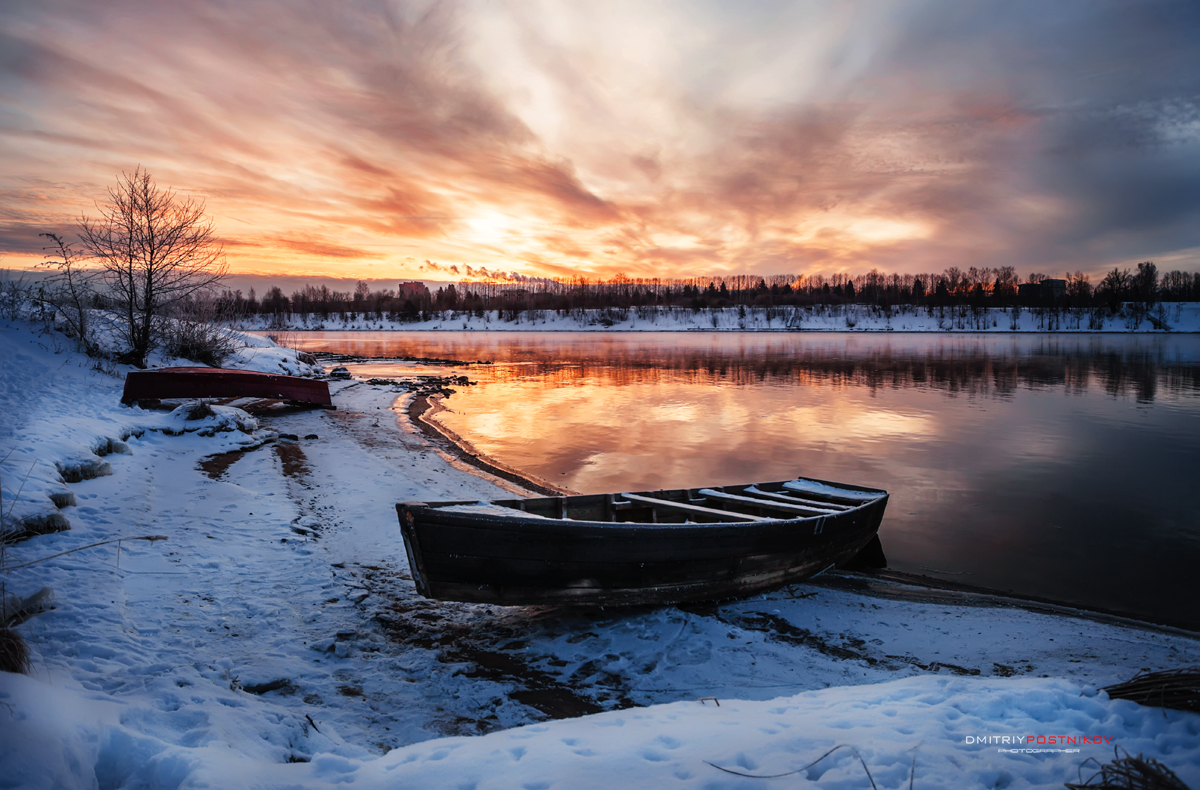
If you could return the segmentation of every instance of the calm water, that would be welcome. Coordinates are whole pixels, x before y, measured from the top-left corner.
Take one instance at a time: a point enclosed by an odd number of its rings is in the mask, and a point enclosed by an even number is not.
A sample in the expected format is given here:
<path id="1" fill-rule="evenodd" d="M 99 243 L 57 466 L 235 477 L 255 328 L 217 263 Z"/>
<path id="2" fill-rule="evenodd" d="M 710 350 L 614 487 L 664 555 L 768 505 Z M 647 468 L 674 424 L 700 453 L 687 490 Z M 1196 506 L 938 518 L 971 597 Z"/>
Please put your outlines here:
<path id="1" fill-rule="evenodd" d="M 803 475 L 884 488 L 893 495 L 880 533 L 891 568 L 1199 627 L 1197 572 L 1200 565 L 1200 524 L 1196 496 L 1200 465 L 1200 336 L 946 336 L 936 335 L 453 333 L 303 333 L 301 347 L 377 356 L 413 356 L 495 361 L 466 371 L 481 383 L 449 398 L 442 422 L 483 452 L 511 466 L 584 493 L 774 480 Z"/>

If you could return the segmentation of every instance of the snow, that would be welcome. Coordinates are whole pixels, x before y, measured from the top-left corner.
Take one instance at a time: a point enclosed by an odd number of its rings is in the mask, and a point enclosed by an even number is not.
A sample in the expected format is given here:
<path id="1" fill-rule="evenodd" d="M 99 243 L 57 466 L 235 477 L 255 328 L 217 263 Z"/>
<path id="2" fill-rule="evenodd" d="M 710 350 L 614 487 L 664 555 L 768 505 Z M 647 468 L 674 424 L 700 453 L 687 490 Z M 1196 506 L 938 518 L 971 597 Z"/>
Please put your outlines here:
<path id="1" fill-rule="evenodd" d="M 821 787 L 867 787 L 867 773 L 880 788 L 941 788 L 984 787 L 1061 787 L 1064 781 L 1079 781 L 1076 765 L 1085 754 L 1104 757 L 1116 742 L 1131 753 L 1158 754 L 1188 783 L 1200 776 L 1200 731 L 1191 717 L 1110 701 L 1090 690 L 1059 680 L 986 681 L 927 677 L 815 691 L 769 701 L 693 700 L 516 728 L 480 737 L 443 738 L 403 747 L 367 761 L 326 753 L 300 764 L 275 763 L 220 745 L 177 747 L 156 738 L 132 735 L 113 706 L 19 677 L 6 685 L 6 699 L 24 718 L 4 740 L 30 758 L 11 765 L 10 787 L 118 787 L 395 788 L 558 788 L 667 787 L 740 788 L 755 784 L 737 775 L 768 776 L 797 772 L 837 746 L 845 746 L 800 775 Z M 86 773 L 95 764 L 95 779 Z"/>
<path id="2" fill-rule="evenodd" d="M 624 610 L 516 609 L 426 601 L 413 590 L 393 505 L 408 500 L 484 501 L 512 496 L 503 485 L 456 464 L 407 425 L 404 395 L 357 380 L 330 383 L 338 411 L 312 410 L 255 418 L 229 407 L 200 422 L 118 405 L 122 378 L 97 370 L 58 336 L 0 322 L 0 448 L 6 509 L 14 479 L 34 464 L 20 500 L 69 520 L 71 530 L 38 536 L 6 548 L 5 568 L 119 536 L 166 534 L 164 543 L 124 542 L 75 552 L 0 575 L 7 591 L 24 597 L 47 585 L 54 588 L 56 607 L 17 626 L 34 651 L 34 675 L 0 674 L 0 787 L 363 787 L 743 787 L 763 784 L 712 767 L 763 775 L 796 770 L 841 743 L 855 746 L 879 787 L 906 787 L 915 754 L 915 787 L 1052 787 L 1074 779 L 1084 758 L 1110 759 L 1114 745 L 1161 760 L 1193 786 L 1200 784 L 1200 716 L 1110 700 L 1096 688 L 1154 669 L 1197 663 L 1200 644 L 1195 635 L 948 594 L 888 596 L 841 575 L 742 600 L 715 604 Z M 776 782 L 831 787 L 868 787 L 858 758 L 843 748 L 801 776 Z M 1093 736 L 1102 742 L 1062 747 L 1079 752 L 1006 753 L 968 736 Z M 58 468 L 107 465 L 109 472 L 66 484 Z M 249 363 L 270 367 L 294 351 L 264 345 Z"/>
<path id="3" fill-rule="evenodd" d="M 6 417 L 0 427 L 0 482 L 7 529 L 19 524 L 34 530 L 56 530 L 65 524 L 55 500 L 69 503 L 76 497 L 63 481 L 111 475 L 110 455 L 129 453 L 128 440 L 149 431 L 224 434 L 213 453 L 261 444 L 268 436 L 257 434 L 257 422 L 240 410 L 216 405 L 213 416 L 200 420 L 188 420 L 181 409 L 169 413 L 117 407 L 126 366 L 109 366 L 73 352 L 71 341 L 51 331 L 37 335 L 12 323 L 0 326 L 0 401 Z M 246 344 L 233 361 L 238 368 L 276 372 L 310 373 L 316 368 L 298 361 L 296 353 L 258 337 L 237 333 Z M 159 356 L 152 360 L 152 368 L 194 363 Z"/>
<path id="4" fill-rule="evenodd" d="M 439 509 L 445 512 L 495 516 L 506 518 L 520 517 L 526 519 L 542 519 L 547 518 L 536 514 L 516 510 L 484 501 L 474 503 L 448 506 Z"/>
<path id="5" fill-rule="evenodd" d="M 1148 311 L 1124 304 L 1115 315 L 1106 309 L 1074 308 L 1059 309 L 1021 308 L 920 307 L 907 305 L 886 309 L 871 305 L 818 305 L 806 307 L 735 307 L 698 309 L 661 307 L 559 311 L 527 310 L 508 321 L 497 311 L 485 311 L 480 315 L 468 312 L 442 311 L 425 320 L 413 322 L 393 320 L 382 314 L 358 313 L 321 315 L 253 316 L 238 323 L 241 329 L 273 332 L 285 346 L 288 330 L 527 331 L 805 331 L 832 332 L 982 332 L 1135 333 L 1200 332 L 1200 303 L 1160 303 Z"/>
<path id="6" fill-rule="evenodd" d="M 223 363 L 223 367 L 297 376 L 312 376 L 318 372 L 319 368 L 315 363 L 302 361 L 294 350 L 277 345 L 268 338 L 255 336 L 249 333 L 234 331 L 239 345 L 232 356 Z"/>
<path id="7" fill-rule="evenodd" d="M 783 486 L 788 489 L 802 493 L 816 494 L 841 498 L 865 501 L 872 501 L 881 497 L 877 493 L 847 489 L 807 479 L 799 479 L 791 481 L 784 482 Z"/>

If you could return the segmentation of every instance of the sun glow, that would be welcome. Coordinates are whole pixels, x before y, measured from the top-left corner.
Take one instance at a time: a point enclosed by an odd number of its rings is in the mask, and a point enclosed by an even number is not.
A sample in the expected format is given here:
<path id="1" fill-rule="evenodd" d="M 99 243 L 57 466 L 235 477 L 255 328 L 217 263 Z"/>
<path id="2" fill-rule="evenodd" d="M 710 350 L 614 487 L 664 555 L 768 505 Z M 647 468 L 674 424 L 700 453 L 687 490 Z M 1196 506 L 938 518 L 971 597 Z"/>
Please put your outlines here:
<path id="1" fill-rule="evenodd" d="M 347 2 L 322 15 L 287 17 L 251 0 L 215 13 L 202 3 L 158 6 L 153 27 L 130 29 L 122 15 L 40 11 L 38 4 L 0 19 L 22 65 L 4 70 L 6 113 L 0 121 L 0 267 L 27 267 L 41 259 L 41 231 L 68 233 L 120 173 L 146 167 L 161 185 L 205 199 L 233 271 L 371 277 L 411 276 L 406 259 L 551 276 L 664 276 L 938 270 L 947 266 L 1029 265 L 1044 271 L 1075 267 L 1095 275 L 1132 254 L 1200 264 L 1200 222 L 1173 179 L 1186 177 L 1200 139 L 1178 80 L 1139 70 L 1116 97 L 1060 92 L 1087 53 L 1063 48 L 1031 90 L 1026 65 L 1043 55 L 1026 36 L 1011 48 L 981 47 L 974 35 L 1003 25 L 967 25 L 961 32 L 975 59 L 921 36 L 920 13 L 885 0 L 878 13 L 861 14 L 851 6 L 603 3 L 463 4 L 454 12 Z M 1148 216 L 1178 218 L 1151 233 Z"/>

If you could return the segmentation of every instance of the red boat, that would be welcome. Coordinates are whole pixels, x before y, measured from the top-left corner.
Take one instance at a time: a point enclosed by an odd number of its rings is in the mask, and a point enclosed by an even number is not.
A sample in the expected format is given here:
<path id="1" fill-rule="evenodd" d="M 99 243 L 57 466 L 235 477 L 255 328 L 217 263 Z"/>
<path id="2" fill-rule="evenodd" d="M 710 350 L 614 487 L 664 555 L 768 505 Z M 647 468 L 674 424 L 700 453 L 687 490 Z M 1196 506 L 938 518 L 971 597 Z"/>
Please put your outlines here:
<path id="1" fill-rule="evenodd" d="M 280 400 L 312 404 L 330 409 L 334 408 L 327 382 L 295 376 L 241 370 L 199 367 L 177 367 L 149 370 L 132 371 L 126 375 L 122 403 L 129 404 L 140 401 L 182 398 L 252 398 Z"/>

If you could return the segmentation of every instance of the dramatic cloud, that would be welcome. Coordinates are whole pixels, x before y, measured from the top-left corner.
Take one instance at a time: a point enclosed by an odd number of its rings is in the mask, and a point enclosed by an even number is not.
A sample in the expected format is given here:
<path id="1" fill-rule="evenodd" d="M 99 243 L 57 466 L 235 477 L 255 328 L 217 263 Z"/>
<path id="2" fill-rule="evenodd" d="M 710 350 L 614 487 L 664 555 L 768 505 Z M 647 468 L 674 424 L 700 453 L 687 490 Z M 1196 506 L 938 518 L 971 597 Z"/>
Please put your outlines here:
<path id="1" fill-rule="evenodd" d="M 206 199 L 235 271 L 366 277 L 454 276 L 450 270 L 505 278 L 583 274 L 650 276 L 740 272 L 922 271 L 952 265 L 1088 271 L 1154 257 L 1170 268 L 1200 268 L 1200 7 L 1185 3 L 660 2 L 290 2 L 255 0 L 178 4 L 133 0 L 12 0 L 0 12 L 0 266 L 24 266 L 37 259 L 44 230 L 66 231 L 103 196 L 117 173 L 142 165 L 162 184 Z"/>

